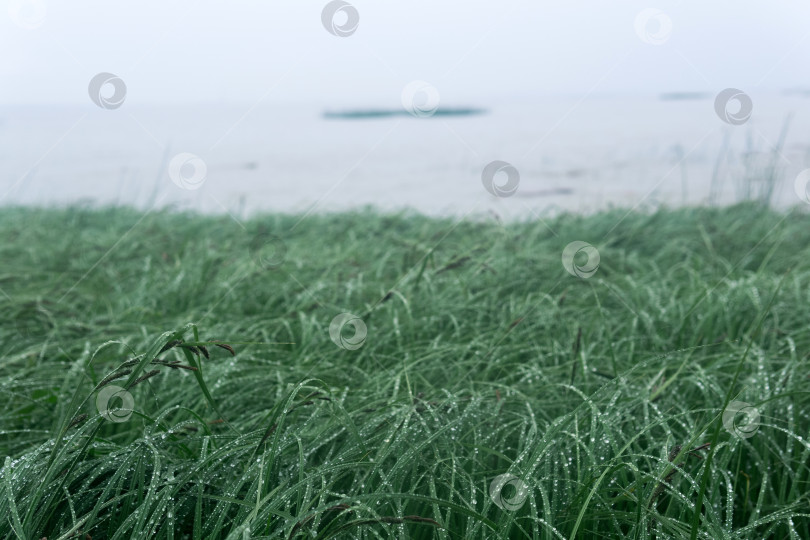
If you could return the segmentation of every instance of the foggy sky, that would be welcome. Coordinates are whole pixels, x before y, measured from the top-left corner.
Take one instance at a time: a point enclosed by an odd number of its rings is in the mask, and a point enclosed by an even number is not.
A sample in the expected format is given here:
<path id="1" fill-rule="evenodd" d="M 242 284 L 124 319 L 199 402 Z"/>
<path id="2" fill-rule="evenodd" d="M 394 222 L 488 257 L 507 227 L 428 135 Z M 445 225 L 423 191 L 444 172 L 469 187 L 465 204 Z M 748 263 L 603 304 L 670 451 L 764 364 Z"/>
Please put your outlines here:
<path id="1" fill-rule="evenodd" d="M 347 38 L 330 35 L 320 22 L 324 0 L 244 1 L 218 2 L 193 0 L 128 2 L 103 0 L 49 1 L 40 27 L 23 29 L 9 15 L 21 1 L 4 0 L 0 27 L 0 105 L 20 103 L 88 103 L 87 83 L 97 72 L 113 72 L 127 83 L 127 104 L 226 102 L 297 102 L 382 104 L 397 102 L 402 88 L 414 79 L 428 81 L 441 92 L 443 103 L 467 103 L 560 94 L 656 93 L 674 91 L 700 91 L 714 93 L 729 86 L 749 91 L 808 87 L 806 69 L 810 52 L 810 3 L 797 1 L 769 3 L 755 1 L 689 2 L 564 2 L 455 0 L 351 1 L 361 17 L 357 31 Z M 636 14 L 650 6 L 662 10 L 672 22 L 671 33 L 662 45 L 645 44 L 634 29 Z"/>

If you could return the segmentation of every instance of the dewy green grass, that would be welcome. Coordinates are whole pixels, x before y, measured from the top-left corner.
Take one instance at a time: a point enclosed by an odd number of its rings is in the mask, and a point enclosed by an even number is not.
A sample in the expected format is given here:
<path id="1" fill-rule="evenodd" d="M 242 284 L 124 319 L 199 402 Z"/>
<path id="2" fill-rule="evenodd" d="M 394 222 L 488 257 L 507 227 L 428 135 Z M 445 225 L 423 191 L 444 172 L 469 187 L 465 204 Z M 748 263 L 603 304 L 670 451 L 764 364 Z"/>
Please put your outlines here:
<path id="1" fill-rule="evenodd" d="M 0 482 L 0 537 L 29 539 L 374 538 L 808 538 L 810 526 L 810 387 L 808 306 L 810 302 L 810 216 L 798 210 L 782 214 L 752 204 L 727 208 L 663 210 L 651 214 L 610 211 L 587 217 L 564 215 L 545 221 L 504 224 L 358 212 L 331 215 L 258 217 L 239 224 L 229 218 L 162 212 L 144 215 L 130 209 L 4 209 L 0 215 L 0 299 L 4 316 L 0 325 L 0 447 L 4 456 Z"/>

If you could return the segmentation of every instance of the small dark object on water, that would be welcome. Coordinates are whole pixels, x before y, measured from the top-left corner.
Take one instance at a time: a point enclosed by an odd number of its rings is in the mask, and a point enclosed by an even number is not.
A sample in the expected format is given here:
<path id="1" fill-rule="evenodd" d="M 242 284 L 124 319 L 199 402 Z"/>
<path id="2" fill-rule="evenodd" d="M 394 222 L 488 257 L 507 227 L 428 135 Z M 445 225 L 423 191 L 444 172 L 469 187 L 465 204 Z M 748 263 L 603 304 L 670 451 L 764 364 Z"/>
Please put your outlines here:
<path id="1" fill-rule="evenodd" d="M 359 109 L 355 110 L 335 111 L 324 111 L 323 117 L 329 119 L 369 119 L 399 116 L 412 116 L 409 112 L 404 109 Z M 488 112 L 484 109 L 474 108 L 440 108 L 434 112 L 431 116 L 439 117 L 446 116 L 466 116 L 482 114 Z"/>
<path id="2" fill-rule="evenodd" d="M 562 187 L 560 188 L 554 188 L 542 190 L 526 191 L 519 191 L 515 194 L 521 197 L 538 197 L 558 195 L 567 195 L 573 193 L 573 189 L 569 188 Z"/>

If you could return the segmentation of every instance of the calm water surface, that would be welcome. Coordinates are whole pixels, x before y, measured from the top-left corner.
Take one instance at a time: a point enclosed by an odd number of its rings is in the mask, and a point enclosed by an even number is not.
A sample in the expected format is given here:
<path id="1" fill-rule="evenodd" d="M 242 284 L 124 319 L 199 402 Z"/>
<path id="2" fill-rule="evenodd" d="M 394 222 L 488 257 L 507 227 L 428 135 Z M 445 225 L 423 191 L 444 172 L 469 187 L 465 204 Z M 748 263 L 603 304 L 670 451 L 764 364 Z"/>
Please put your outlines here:
<path id="1" fill-rule="evenodd" d="M 399 116 L 358 120 L 323 118 L 323 112 L 336 107 L 262 103 L 255 106 L 125 105 L 116 110 L 104 110 L 89 104 L 84 107 L 8 107 L 0 109 L 0 204 L 59 204 L 91 200 L 97 203 L 123 203 L 145 208 L 171 206 L 242 215 L 261 210 L 296 212 L 329 211 L 371 205 L 387 210 L 410 208 L 431 215 L 473 215 L 494 212 L 505 219 L 544 214 L 562 209 L 587 212 L 613 205 L 625 206 L 667 204 L 728 203 L 767 187 L 775 170 L 774 201 L 781 206 L 798 203 L 792 181 L 801 170 L 810 167 L 810 99 L 776 94 L 755 97 L 752 118 L 742 126 L 727 125 L 715 115 L 713 98 L 667 101 L 652 97 L 546 99 L 535 101 L 461 105 L 487 108 L 488 113 L 476 116 L 415 118 Z M 481 170 L 492 160 L 508 161 L 520 172 L 520 184 L 514 197 L 496 199 L 482 187 Z M 183 190 L 171 181 L 167 167 L 172 157 L 184 151 L 200 156 L 206 166 L 205 179 L 197 190 Z"/>

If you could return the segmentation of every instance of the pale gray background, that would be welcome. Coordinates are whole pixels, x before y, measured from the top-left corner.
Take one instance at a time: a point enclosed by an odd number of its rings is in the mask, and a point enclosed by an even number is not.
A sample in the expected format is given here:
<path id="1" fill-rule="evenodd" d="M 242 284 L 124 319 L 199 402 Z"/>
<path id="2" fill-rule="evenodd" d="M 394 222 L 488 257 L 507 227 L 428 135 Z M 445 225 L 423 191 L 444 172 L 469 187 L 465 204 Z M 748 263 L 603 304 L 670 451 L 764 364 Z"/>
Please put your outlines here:
<path id="1" fill-rule="evenodd" d="M 351 38 L 339 39 L 325 32 L 319 19 L 325 0 L 248 1 L 152 0 L 133 1 L 75 0 L 48 2 L 45 23 L 33 32 L 17 28 L 0 12 L 0 103 L 84 103 L 87 80 L 102 70 L 122 76 L 130 88 L 129 102 L 169 102 L 256 101 L 277 85 L 266 99 L 277 101 L 355 102 L 397 100 L 403 85 L 414 79 L 423 79 L 440 88 L 443 98 L 461 101 L 497 97 L 580 94 L 598 84 L 598 93 L 686 90 L 715 91 L 717 86 L 734 86 L 750 92 L 807 85 L 807 60 L 810 55 L 810 3 L 801 1 L 624 2 L 584 1 L 565 2 L 456 0 L 354 1 L 360 15 L 360 28 Z M 648 7 L 661 8 L 673 21 L 672 36 L 664 46 L 644 45 L 634 33 L 634 15 Z"/>
<path id="2" fill-rule="evenodd" d="M 768 3 L 757 1 L 649 2 L 426 1 L 352 1 L 361 16 L 358 31 L 345 39 L 328 34 L 321 22 L 322 0 L 254 1 L 47 1 L 42 26 L 28 30 L 14 24 L 4 0 L 0 32 L 0 204 L 65 204 L 87 201 L 151 208 L 170 205 L 235 215 L 255 210 L 309 212 L 372 205 L 389 211 L 409 207 L 428 214 L 533 216 L 560 209 L 590 212 L 611 205 L 625 206 L 729 203 L 746 197 L 772 169 L 779 173 L 775 203 L 797 205 L 792 179 L 810 165 L 810 26 L 810 3 L 802 1 Z M 361 121 L 324 120 L 322 112 L 350 107 L 401 108 L 401 89 L 417 78 L 437 87 L 442 105 L 488 108 L 487 115 L 458 118 L 391 118 Z M 521 184 L 514 197 L 498 200 L 483 189 L 480 171 L 492 160 L 506 160 L 521 172 Z M 713 96 L 731 86 L 750 94 L 755 110 L 745 126 L 726 125 L 714 112 Z M 99 72 L 113 72 L 127 83 L 126 101 L 118 110 L 100 109 L 88 98 L 88 82 Z M 173 155 L 195 153 L 208 165 L 202 188 L 186 192 L 170 182 L 166 166 Z M 659 46 L 644 43 L 633 26 L 638 12 L 651 7 L 662 9 L 672 20 L 671 37 Z M 701 99 L 663 102 L 660 93 L 698 92 Z"/>

